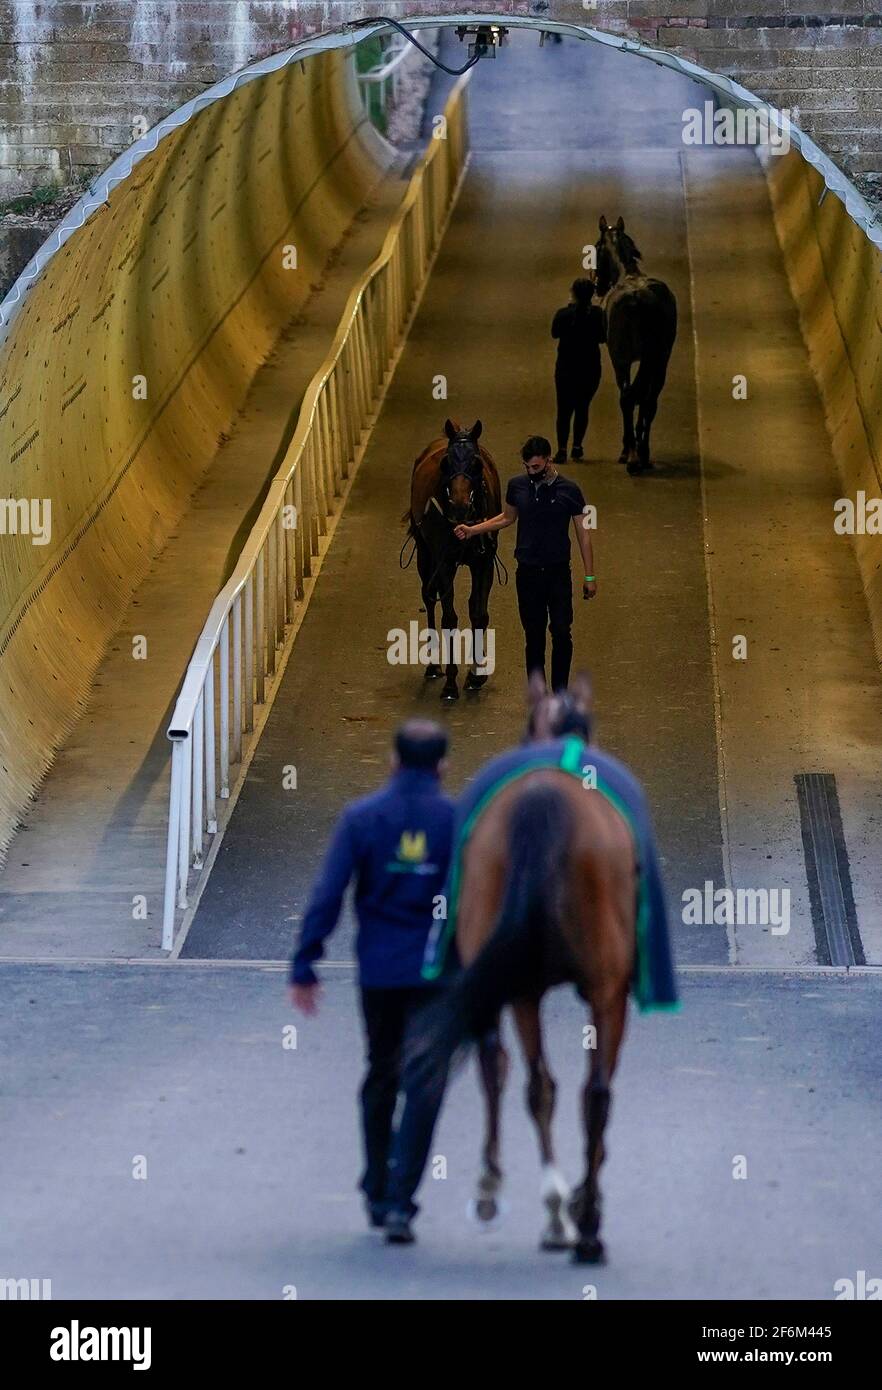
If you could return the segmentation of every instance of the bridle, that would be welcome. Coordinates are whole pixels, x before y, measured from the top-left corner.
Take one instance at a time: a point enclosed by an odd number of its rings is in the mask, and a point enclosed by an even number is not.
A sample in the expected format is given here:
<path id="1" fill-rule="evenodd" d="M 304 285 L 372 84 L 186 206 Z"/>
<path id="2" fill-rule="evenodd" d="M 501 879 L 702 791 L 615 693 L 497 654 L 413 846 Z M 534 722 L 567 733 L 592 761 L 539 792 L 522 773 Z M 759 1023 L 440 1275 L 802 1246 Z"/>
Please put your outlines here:
<path id="1" fill-rule="evenodd" d="M 430 500 L 450 525 L 469 524 L 473 521 L 483 519 L 476 515 L 476 491 L 484 501 L 486 494 L 483 465 L 479 450 L 472 442 L 468 433 L 464 431 L 451 439 L 446 453 L 442 461 L 442 474 L 446 479 L 444 490 L 447 500 L 447 504 L 452 506 L 452 485 L 456 478 L 465 476 L 470 485 L 468 505 L 465 516 L 461 518 L 451 515 L 447 506 L 441 507 L 436 496 Z M 474 449 L 470 457 L 466 459 L 454 453 L 455 446 L 467 443 Z M 481 469 L 477 481 L 472 470 L 472 466 L 476 461 Z"/>
<path id="2" fill-rule="evenodd" d="M 595 273 L 597 299 L 603 305 L 611 290 L 628 278 L 641 277 L 644 273 L 639 264 L 639 253 L 634 246 L 634 256 L 629 263 L 622 257 L 622 250 L 614 239 L 616 230 L 611 228 L 604 233 L 596 244 L 598 265 Z M 602 253 L 607 263 L 606 277 L 607 283 L 602 292 L 600 286 L 600 267 L 599 262 Z"/>
<path id="3" fill-rule="evenodd" d="M 551 700 L 558 704 L 547 737 L 558 738 L 570 734 L 581 736 L 587 743 L 590 739 L 591 731 L 591 718 L 576 702 L 568 691 L 561 690 L 545 696 L 541 703 Z M 535 739 L 536 735 L 537 716 L 540 705 L 530 713 L 527 730 L 527 740 Z"/>

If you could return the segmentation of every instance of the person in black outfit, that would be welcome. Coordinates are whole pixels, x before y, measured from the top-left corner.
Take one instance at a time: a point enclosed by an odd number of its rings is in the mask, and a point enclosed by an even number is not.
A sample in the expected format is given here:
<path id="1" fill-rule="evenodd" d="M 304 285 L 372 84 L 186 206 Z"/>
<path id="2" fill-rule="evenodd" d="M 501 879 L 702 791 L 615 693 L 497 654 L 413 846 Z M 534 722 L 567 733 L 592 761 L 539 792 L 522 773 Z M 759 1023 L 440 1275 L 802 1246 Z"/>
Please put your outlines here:
<path id="1" fill-rule="evenodd" d="M 509 480 L 502 512 L 496 517 L 471 525 L 458 525 L 453 532 L 458 540 L 518 524 L 515 557 L 517 564 L 516 582 L 519 612 L 525 635 L 525 658 L 528 679 L 536 669 L 545 677 L 546 629 L 551 633 L 551 689 L 555 691 L 567 688 L 573 649 L 571 630 L 573 619 L 570 528 L 571 518 L 583 564 L 583 598 L 590 599 L 596 594 L 596 580 L 590 531 L 582 524 L 586 503 L 580 488 L 559 474 L 551 460 L 551 443 L 539 435 L 528 438 L 521 451 L 526 474 Z"/>
<path id="2" fill-rule="evenodd" d="M 426 1078 L 419 1066 L 419 1041 L 428 1010 L 439 995 L 439 988 L 423 981 L 422 963 L 435 908 L 444 887 L 452 846 L 454 803 L 440 789 L 447 747 L 446 731 L 430 721 L 411 719 L 397 729 L 391 779 L 380 791 L 349 804 L 342 812 L 306 908 L 290 972 L 291 1003 L 306 1015 L 315 1015 L 321 988 L 313 967 L 323 954 L 324 942 L 337 925 L 348 884 L 354 879 L 358 931 L 356 944 L 368 1065 L 361 1092 L 362 1125 L 366 1162 L 361 1182 L 371 1226 L 384 1228 L 389 1244 L 407 1244 L 414 1239 L 410 1224 L 418 1209 L 413 1197 L 424 1169 L 443 1092 L 444 1076 Z M 406 1097 L 399 1126 L 392 1128 L 399 1091 Z"/>
<path id="3" fill-rule="evenodd" d="M 600 344 L 605 341 L 603 310 L 591 303 L 595 292 L 594 281 L 584 278 L 575 280 L 571 288 L 571 303 L 555 312 L 550 335 L 558 341 L 555 380 L 557 403 L 556 431 L 557 435 L 557 453 L 554 460 L 556 465 L 566 462 L 571 420 L 573 432 L 572 460 L 580 460 L 584 457 L 583 444 L 588 422 L 589 407 L 599 385 L 601 377 Z"/>

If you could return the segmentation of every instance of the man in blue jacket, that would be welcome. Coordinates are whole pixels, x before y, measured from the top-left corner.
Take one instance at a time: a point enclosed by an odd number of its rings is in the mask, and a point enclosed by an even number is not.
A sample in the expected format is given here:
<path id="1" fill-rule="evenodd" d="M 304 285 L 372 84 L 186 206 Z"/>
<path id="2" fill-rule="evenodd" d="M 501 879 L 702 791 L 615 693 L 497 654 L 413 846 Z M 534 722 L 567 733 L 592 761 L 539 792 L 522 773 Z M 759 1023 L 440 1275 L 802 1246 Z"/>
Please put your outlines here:
<path id="1" fill-rule="evenodd" d="M 396 731 L 391 778 L 380 791 L 349 804 L 341 814 L 304 916 L 291 968 L 290 989 L 292 1003 L 306 1015 L 316 1014 L 320 988 L 313 966 L 323 955 L 323 943 L 337 924 L 349 881 L 355 878 L 356 941 L 368 1066 L 360 1095 L 366 1164 L 361 1182 L 372 1226 L 385 1228 L 388 1243 L 403 1244 L 414 1241 L 410 1223 L 418 1208 L 413 1199 L 427 1158 L 443 1087 L 419 1083 L 414 1053 L 425 1008 L 438 996 L 438 988 L 422 979 L 423 958 L 434 915 L 444 911 L 442 895 L 451 851 L 454 805 L 440 790 L 448 742 L 445 730 L 431 721 L 412 719 Z M 405 1103 L 398 1131 L 393 1135 L 392 1122 L 399 1090 L 404 1092 Z"/>

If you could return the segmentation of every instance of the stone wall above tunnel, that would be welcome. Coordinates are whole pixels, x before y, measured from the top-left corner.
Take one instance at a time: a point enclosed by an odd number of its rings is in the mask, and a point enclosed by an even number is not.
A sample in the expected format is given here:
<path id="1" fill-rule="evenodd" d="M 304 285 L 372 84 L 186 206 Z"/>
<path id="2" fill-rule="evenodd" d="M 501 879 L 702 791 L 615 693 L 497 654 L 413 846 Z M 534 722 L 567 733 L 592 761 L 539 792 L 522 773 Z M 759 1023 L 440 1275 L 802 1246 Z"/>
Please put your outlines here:
<path id="1" fill-rule="evenodd" d="M 882 17 L 880 0 L 488 0 L 484 6 L 453 0 L 229 0 L 183 0 L 162 4 L 147 0 L 55 0 L 0 0 L 0 196 L 96 172 L 152 124 L 218 79 L 307 35 L 381 12 L 397 18 L 488 11 L 585 24 L 672 51 L 736 81 L 777 106 L 799 112 L 797 123 L 876 201 L 882 194 Z"/>

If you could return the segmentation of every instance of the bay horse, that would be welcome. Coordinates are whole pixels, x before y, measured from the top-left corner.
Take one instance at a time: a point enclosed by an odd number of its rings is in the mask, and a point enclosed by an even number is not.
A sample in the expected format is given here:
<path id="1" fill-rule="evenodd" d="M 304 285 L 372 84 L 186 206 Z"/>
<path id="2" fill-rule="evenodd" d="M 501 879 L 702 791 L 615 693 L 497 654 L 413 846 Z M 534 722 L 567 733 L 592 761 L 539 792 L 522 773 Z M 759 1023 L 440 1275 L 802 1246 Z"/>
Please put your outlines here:
<path id="1" fill-rule="evenodd" d="M 451 1057 L 463 1042 L 477 1040 L 487 1126 L 474 1210 L 477 1220 L 490 1223 L 497 1214 L 502 1175 L 499 1150 L 499 1110 L 509 1062 L 499 1036 L 499 1011 L 510 1002 L 528 1074 L 527 1105 L 537 1130 L 542 1168 L 541 1195 L 549 1220 L 540 1242 L 542 1249 L 572 1248 L 576 1263 L 602 1263 L 600 1175 L 613 1078 L 623 1038 L 636 949 L 637 862 L 634 839 L 625 818 L 599 790 L 586 788 L 582 777 L 556 767 L 532 769 L 508 780 L 479 813 L 462 852 L 455 922 L 457 951 L 463 969 L 442 998 L 426 1053 L 430 1071 L 444 1076 Z M 584 1180 L 572 1196 L 556 1164 L 551 1131 L 556 1089 L 543 1049 L 539 1003 L 548 988 L 571 981 L 591 1009 L 594 1030 L 582 1100 L 586 1163 Z M 568 690 L 549 694 L 540 673 L 530 680 L 528 740 L 538 742 L 571 734 L 588 741 L 592 689 L 587 676 L 579 675 Z"/>
<path id="2" fill-rule="evenodd" d="M 498 515 L 502 507 L 499 475 L 491 454 L 478 442 L 483 428 L 479 419 L 469 431 L 448 419 L 444 427 L 445 437 L 433 441 L 419 454 L 412 469 L 410 506 L 403 518 L 414 541 L 428 629 L 439 638 L 439 653 L 444 657 L 444 633 L 449 645 L 441 699 L 449 703 L 459 698 L 458 669 L 454 656 L 459 647 L 455 595 L 456 571 L 466 565 L 471 573 L 469 615 L 472 632 L 472 667 L 465 681 L 466 691 L 477 691 L 488 679 L 478 668 L 486 663 L 489 619 L 489 597 L 493 582 L 497 545 L 495 532 L 462 542 L 454 538 L 454 527 L 461 523 L 471 524 Z M 427 681 L 442 676 L 442 664 L 430 661 L 424 674 Z M 437 633 L 435 615 L 437 602 L 441 603 L 442 633 Z"/>
<path id="3" fill-rule="evenodd" d="M 677 303 L 674 294 L 663 281 L 645 276 L 640 267 L 641 254 L 626 230 L 621 216 L 612 228 L 603 214 L 599 220 L 600 238 L 597 243 L 596 285 L 598 295 L 603 297 L 607 345 L 618 387 L 623 423 L 623 444 L 619 461 L 626 463 L 629 474 L 651 469 L 650 433 L 677 333 Z M 640 365 L 633 382 L 630 377 L 635 361 Z M 638 411 L 636 435 L 634 425 L 634 408 Z"/>

